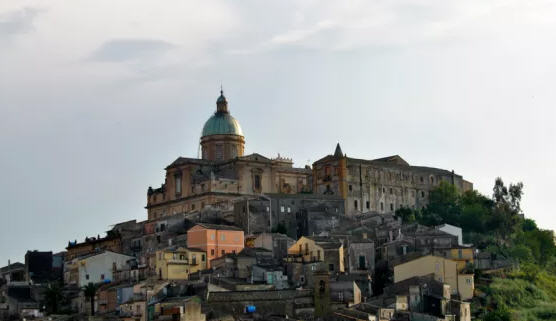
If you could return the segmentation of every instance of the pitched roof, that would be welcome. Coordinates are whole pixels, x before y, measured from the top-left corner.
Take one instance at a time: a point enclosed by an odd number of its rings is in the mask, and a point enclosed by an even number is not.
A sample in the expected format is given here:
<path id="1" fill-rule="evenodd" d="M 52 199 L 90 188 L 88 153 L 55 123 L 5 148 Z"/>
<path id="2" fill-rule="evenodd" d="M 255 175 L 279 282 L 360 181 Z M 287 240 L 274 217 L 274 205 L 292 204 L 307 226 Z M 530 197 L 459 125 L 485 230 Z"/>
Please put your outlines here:
<path id="1" fill-rule="evenodd" d="M 235 226 L 222 225 L 216 224 L 200 223 L 197 223 L 196 226 L 200 226 L 206 228 L 206 229 L 223 230 L 242 231 L 244 231 L 240 228 Z"/>
<path id="2" fill-rule="evenodd" d="M 18 262 L 13 262 L 15 263 L 12 263 L 8 266 L 7 266 L 0 268 L 0 273 L 6 273 L 10 271 L 19 270 L 24 268 L 26 266 L 22 263 Z"/>

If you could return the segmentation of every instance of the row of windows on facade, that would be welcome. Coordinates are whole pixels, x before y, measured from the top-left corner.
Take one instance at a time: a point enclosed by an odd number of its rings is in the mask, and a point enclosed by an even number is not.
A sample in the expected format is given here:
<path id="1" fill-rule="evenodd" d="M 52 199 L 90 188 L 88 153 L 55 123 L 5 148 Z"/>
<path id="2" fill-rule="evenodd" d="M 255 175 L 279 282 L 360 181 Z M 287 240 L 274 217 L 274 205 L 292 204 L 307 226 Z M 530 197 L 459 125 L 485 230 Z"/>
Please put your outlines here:
<path id="1" fill-rule="evenodd" d="M 175 184 L 175 194 L 177 195 L 181 195 L 182 191 L 182 181 L 181 176 L 175 176 L 174 180 Z M 151 202 L 156 203 L 158 200 L 158 195 L 154 193 L 151 197 Z M 203 193 L 207 191 L 206 186 L 205 184 L 201 184 L 201 192 Z M 224 189 L 228 188 L 228 183 L 224 184 Z M 259 177 L 259 182 L 255 184 L 260 187 L 260 179 Z M 162 194 L 162 195 L 162 200 L 166 199 L 164 194 Z M 195 192 L 194 188 L 194 184 L 191 189 Z M 231 182 L 232 185 L 235 182 Z"/>
<path id="2" fill-rule="evenodd" d="M 218 160 L 224 160 L 224 145 L 220 144 L 216 144 L 215 147 L 215 159 Z M 234 158 L 238 156 L 238 149 L 236 145 L 229 145 L 231 149 L 230 150 L 231 155 L 230 153 L 231 158 Z M 203 152 L 203 157 L 204 159 L 208 159 L 208 149 L 204 147 Z"/>
<path id="3" fill-rule="evenodd" d="M 215 256 L 215 249 L 211 249 L 210 254 L 211 257 Z M 221 250 L 221 256 L 223 256 L 227 253 L 226 252 L 225 250 Z M 231 252 L 232 254 L 236 254 L 236 250 L 232 250 Z"/>
<path id="4" fill-rule="evenodd" d="M 187 259 L 186 255 L 182 254 L 173 253 L 172 258 L 174 260 L 179 260 L 183 261 L 187 260 Z M 197 259 L 196 254 L 192 254 L 192 264 L 195 265 L 197 261 Z M 205 262 L 206 259 L 204 254 L 202 254 L 201 257 L 201 261 L 204 262 Z M 163 253 L 159 253 L 159 260 L 162 260 L 163 258 Z"/>
<path id="5" fill-rule="evenodd" d="M 225 241 L 226 239 L 226 235 L 224 234 L 220 234 L 220 239 L 221 241 Z M 240 241 L 240 237 L 236 235 L 234 237 L 234 241 L 238 242 Z M 215 240 L 215 234 L 211 234 L 210 237 L 211 240 Z"/>
<path id="6" fill-rule="evenodd" d="M 391 188 L 389 188 L 389 194 L 392 195 L 396 194 L 397 196 L 397 189 Z M 382 191 L 382 195 L 386 193 L 386 189 L 385 187 L 379 188 L 381 187 L 377 187 L 377 192 L 378 192 Z M 350 192 L 353 192 L 353 185 L 349 185 L 348 188 Z M 425 193 L 424 191 L 420 191 L 421 197 L 425 198 Z M 411 192 L 411 196 L 414 197 L 415 197 L 415 192 L 413 189 Z M 406 189 L 406 194 L 407 192 L 407 187 Z M 403 190 L 402 191 L 403 193 Z"/>
<path id="7" fill-rule="evenodd" d="M 414 182 L 417 176 L 412 175 L 408 174 L 402 174 L 398 173 L 394 174 L 397 179 L 402 181 L 404 180 Z M 329 178 L 332 174 L 332 167 L 324 167 L 324 178 Z M 350 175 L 355 176 L 359 174 L 356 167 L 348 167 L 348 172 L 349 170 Z M 373 173 L 376 178 L 380 178 L 382 172 L 374 169 Z M 335 166 L 334 176 L 340 176 L 340 168 Z M 435 184 L 435 178 L 431 175 L 429 178 L 430 184 Z M 419 176 L 419 183 L 425 183 L 425 179 L 424 176 Z M 392 172 L 388 172 L 388 179 L 392 181 Z M 319 171 L 318 179 L 323 179 L 322 174 L 323 172 Z M 369 173 L 366 176 L 367 180 L 369 177 Z"/>
<path id="8" fill-rule="evenodd" d="M 354 208 L 357 209 L 359 208 L 358 200 L 354 200 Z M 390 211 L 394 211 L 395 209 L 395 207 L 393 203 L 390 203 Z M 383 211 L 384 211 L 384 203 L 382 202 L 380 202 L 380 210 Z M 370 201 L 366 201 L 366 209 L 370 209 Z M 402 204 L 399 204 L 398 207 L 398 209 L 402 208 Z M 414 206 L 413 207 L 414 209 Z"/>
<path id="9" fill-rule="evenodd" d="M 105 280 L 105 274 L 101 274 L 100 276 L 100 280 L 103 281 Z M 90 275 L 88 274 L 86 274 L 85 277 L 86 280 L 90 280 Z"/>

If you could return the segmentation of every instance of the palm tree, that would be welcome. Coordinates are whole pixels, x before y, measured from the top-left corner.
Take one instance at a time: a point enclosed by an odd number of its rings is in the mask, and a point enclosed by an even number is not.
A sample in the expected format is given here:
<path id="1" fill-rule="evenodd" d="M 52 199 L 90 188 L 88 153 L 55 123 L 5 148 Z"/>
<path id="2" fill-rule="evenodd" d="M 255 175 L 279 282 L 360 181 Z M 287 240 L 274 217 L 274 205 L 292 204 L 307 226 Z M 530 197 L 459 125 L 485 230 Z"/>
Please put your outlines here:
<path id="1" fill-rule="evenodd" d="M 94 308 L 95 298 L 98 287 L 98 286 L 92 283 L 89 283 L 89 284 L 81 288 L 86 298 L 90 299 L 91 315 L 94 316 Z"/>
<path id="2" fill-rule="evenodd" d="M 62 288 L 59 283 L 55 282 L 56 283 L 50 283 L 46 288 L 44 294 L 44 298 L 45 304 L 48 310 L 52 314 L 58 314 L 58 309 L 64 297 L 63 298 Z"/>

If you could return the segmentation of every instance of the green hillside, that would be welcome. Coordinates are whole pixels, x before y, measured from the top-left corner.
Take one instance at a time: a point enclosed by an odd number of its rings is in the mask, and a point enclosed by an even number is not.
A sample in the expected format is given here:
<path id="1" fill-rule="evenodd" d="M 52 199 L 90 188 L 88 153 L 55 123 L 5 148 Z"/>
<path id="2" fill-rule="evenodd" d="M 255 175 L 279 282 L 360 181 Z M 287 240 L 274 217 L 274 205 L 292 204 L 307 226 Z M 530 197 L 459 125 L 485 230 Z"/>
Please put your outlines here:
<path id="1" fill-rule="evenodd" d="M 473 301 L 472 309 L 475 320 L 494 321 L 527 320 L 556 320 L 556 249 L 553 232 L 539 228 L 534 220 L 526 219 L 520 207 L 524 184 L 511 184 L 507 187 L 500 178 L 496 178 L 492 198 L 482 195 L 476 191 L 470 191 L 460 194 L 452 184 L 444 183 L 431 192 L 429 205 L 421 210 L 402 208 L 395 213 L 406 222 L 415 221 L 422 224 L 432 226 L 446 223 L 462 227 L 464 231 L 464 242 L 473 243 L 479 251 L 491 253 L 512 263 L 509 268 L 487 274 L 475 271 L 476 296 Z"/>

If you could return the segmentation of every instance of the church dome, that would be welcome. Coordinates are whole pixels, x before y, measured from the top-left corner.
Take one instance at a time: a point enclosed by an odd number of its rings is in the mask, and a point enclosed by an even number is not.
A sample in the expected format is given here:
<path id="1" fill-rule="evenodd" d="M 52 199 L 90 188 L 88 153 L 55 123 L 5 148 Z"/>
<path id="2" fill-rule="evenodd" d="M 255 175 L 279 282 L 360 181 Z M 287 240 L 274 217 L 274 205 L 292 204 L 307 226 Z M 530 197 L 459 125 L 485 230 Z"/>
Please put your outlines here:
<path id="1" fill-rule="evenodd" d="M 240 125 L 238 121 L 228 113 L 222 113 L 218 112 L 208 119 L 203 128 L 202 136 L 219 135 L 231 135 L 244 136 Z"/>
<path id="2" fill-rule="evenodd" d="M 227 101 L 221 89 L 220 95 L 217 100 L 217 110 L 213 116 L 208 119 L 203 128 L 202 137 L 213 135 L 231 135 L 244 136 L 241 127 L 239 123 L 235 118 L 230 115 L 228 110 Z"/>

